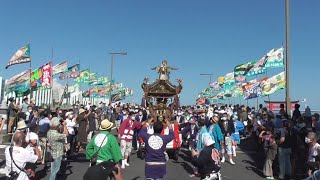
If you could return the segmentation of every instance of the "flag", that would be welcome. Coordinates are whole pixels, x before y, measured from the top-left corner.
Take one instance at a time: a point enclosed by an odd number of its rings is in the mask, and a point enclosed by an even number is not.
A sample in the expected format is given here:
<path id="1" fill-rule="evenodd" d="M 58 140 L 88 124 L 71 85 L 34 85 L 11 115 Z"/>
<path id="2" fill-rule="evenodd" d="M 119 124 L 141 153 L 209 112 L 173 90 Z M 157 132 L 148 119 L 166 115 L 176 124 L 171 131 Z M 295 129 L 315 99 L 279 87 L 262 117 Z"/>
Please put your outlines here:
<path id="1" fill-rule="evenodd" d="M 34 70 L 31 72 L 31 85 L 32 87 L 36 87 L 40 85 L 38 84 L 42 84 L 42 68 L 38 68 Z"/>
<path id="2" fill-rule="evenodd" d="M 53 75 L 55 75 L 61 73 L 62 73 L 68 70 L 68 68 L 67 61 L 65 61 L 61 63 L 54 66 L 53 66 L 52 70 L 53 68 L 52 72 L 53 70 Z"/>
<path id="3" fill-rule="evenodd" d="M 254 61 L 250 61 L 250 62 L 242 64 L 239 65 L 234 68 L 234 78 L 236 82 L 244 82 L 246 81 L 245 74 L 252 68 L 255 63 Z"/>
<path id="4" fill-rule="evenodd" d="M 217 80 L 220 85 L 224 84 L 224 77 L 218 77 L 218 80 Z"/>
<path id="5" fill-rule="evenodd" d="M 262 79 L 253 83 L 249 83 L 243 86 L 244 91 L 243 89 L 244 100 L 246 100 L 254 98 L 260 97 L 262 93 L 262 87 L 267 79 L 267 77 L 266 77 Z"/>
<path id="6" fill-rule="evenodd" d="M 105 85 L 108 83 L 108 78 L 106 77 L 101 77 L 97 79 L 99 80 L 98 81 Z"/>
<path id="7" fill-rule="evenodd" d="M 69 74 L 69 78 L 76 78 L 80 76 L 80 71 L 79 73 L 80 69 L 80 66 L 81 65 L 77 64 L 73 66 L 68 68 Z"/>
<path id="8" fill-rule="evenodd" d="M 241 75 L 244 75 L 254 66 L 255 62 L 256 61 L 250 61 L 250 62 L 242 64 L 239 65 L 234 68 L 234 77 Z"/>
<path id="9" fill-rule="evenodd" d="M 50 62 L 32 71 L 31 76 L 31 87 L 36 88 L 38 87 L 43 88 L 51 88 L 52 84 L 52 63 Z"/>
<path id="10" fill-rule="evenodd" d="M 270 68 L 276 68 L 283 67 L 284 65 L 284 52 L 283 54 L 284 48 L 282 47 L 278 49 L 273 49 L 267 53 L 267 59 L 265 65 L 265 67 Z"/>
<path id="11" fill-rule="evenodd" d="M 236 84 L 234 87 L 233 91 L 232 92 L 232 97 L 238 97 L 243 95 L 243 89 L 241 84 Z"/>
<path id="12" fill-rule="evenodd" d="M 118 93 L 111 95 L 111 102 L 115 102 L 119 101 L 123 99 L 122 94 L 123 93 L 119 92 Z"/>
<path id="13" fill-rule="evenodd" d="M 220 90 L 220 86 L 221 87 L 218 82 L 212 82 L 208 85 L 212 88 L 213 91 L 216 91 Z"/>
<path id="14" fill-rule="evenodd" d="M 93 80 L 95 81 L 91 81 L 89 84 L 90 86 L 94 86 L 103 85 L 102 82 L 97 81 L 99 80 Z"/>
<path id="15" fill-rule="evenodd" d="M 92 82 L 92 81 L 96 80 L 96 73 L 90 73 L 90 82 Z"/>
<path id="16" fill-rule="evenodd" d="M 69 78 L 76 78 L 80 76 L 80 65 L 78 64 L 76 64 L 68 68 L 68 70 L 64 72 L 59 74 L 59 79 L 61 80 Z"/>
<path id="17" fill-rule="evenodd" d="M 30 89 L 25 90 L 27 91 L 15 91 L 16 98 L 24 97 L 29 95 L 30 93 Z"/>
<path id="18" fill-rule="evenodd" d="M 30 69 L 26 70 L 21 73 L 16 75 L 9 79 L 6 83 L 6 85 L 14 85 L 20 82 L 22 82 L 28 80 L 29 80 L 30 76 Z"/>
<path id="19" fill-rule="evenodd" d="M 227 73 L 224 77 L 224 83 L 234 82 L 235 81 L 234 76 L 234 72 L 230 72 L 232 73 Z"/>
<path id="20" fill-rule="evenodd" d="M 79 87 L 79 84 L 74 84 L 76 85 L 70 86 L 68 88 L 68 93 L 72 93 L 76 91 Z"/>
<path id="21" fill-rule="evenodd" d="M 41 87 L 44 88 L 50 88 L 52 85 L 52 63 L 50 62 L 42 66 L 42 82 Z"/>
<path id="22" fill-rule="evenodd" d="M 266 73 L 266 69 L 265 64 L 267 60 L 267 56 L 265 56 L 263 57 L 253 65 L 253 67 L 247 72 L 245 76 L 249 77 L 250 76 L 259 75 L 257 74 L 262 74 Z"/>
<path id="23" fill-rule="evenodd" d="M 81 81 L 80 77 L 78 77 L 74 79 L 74 82 L 79 83 L 81 83 Z"/>
<path id="24" fill-rule="evenodd" d="M 90 71 L 91 70 L 88 69 L 84 70 L 80 72 L 80 76 L 81 82 L 90 82 Z"/>
<path id="25" fill-rule="evenodd" d="M 265 96 L 272 94 L 281 89 L 284 89 L 286 86 L 285 72 L 282 72 L 278 74 L 266 80 L 266 81 L 263 86 L 262 91 L 262 95 Z"/>
<path id="26" fill-rule="evenodd" d="M 17 64 L 27 63 L 31 61 L 30 52 L 30 46 L 28 43 L 27 45 L 21 48 L 17 51 L 16 52 L 11 58 L 8 63 L 6 67 L 5 67 L 6 69 L 10 66 Z"/>

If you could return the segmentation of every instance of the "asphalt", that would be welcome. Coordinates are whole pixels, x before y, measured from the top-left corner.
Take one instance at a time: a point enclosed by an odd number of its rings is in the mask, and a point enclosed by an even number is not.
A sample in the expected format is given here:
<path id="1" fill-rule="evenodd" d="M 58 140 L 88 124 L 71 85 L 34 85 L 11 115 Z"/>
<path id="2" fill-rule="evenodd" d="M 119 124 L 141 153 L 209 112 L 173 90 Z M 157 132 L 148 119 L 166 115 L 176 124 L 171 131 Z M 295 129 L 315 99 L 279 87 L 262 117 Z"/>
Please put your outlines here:
<path id="1" fill-rule="evenodd" d="M 221 172 L 223 179 L 242 180 L 254 180 L 265 179 L 261 170 L 263 169 L 264 159 L 262 153 L 256 153 L 255 143 L 252 138 L 247 138 L 246 140 L 242 140 L 240 146 L 237 151 L 237 156 L 233 158 L 236 165 L 232 165 L 228 162 L 228 158 L 226 158 L 226 162 L 222 164 Z M 195 177 L 190 177 L 190 174 L 192 174 L 192 166 L 190 162 L 191 155 L 189 151 L 185 149 L 181 149 L 179 153 L 179 159 L 176 161 L 171 158 L 167 164 L 167 174 L 164 179 L 167 180 L 185 180 L 200 179 Z M 85 158 L 84 154 L 80 154 L 73 159 L 63 163 L 63 175 L 56 178 L 59 180 L 71 179 L 72 180 L 81 179 L 85 173 L 89 165 L 89 163 Z M 138 158 L 136 153 L 137 152 L 133 151 L 130 160 L 130 166 L 123 170 L 125 180 L 140 180 L 144 179 L 144 161 Z M 43 166 L 39 165 L 37 169 L 37 177 L 42 180 L 48 180 L 51 173 L 43 169 Z M 5 148 L 9 145 L 8 143 L 0 145 L 0 159 L 5 160 L 4 152 Z M 6 161 L 0 161 L 0 166 L 4 167 Z M 275 174 L 277 174 L 277 165 L 275 165 Z M 0 180 L 5 178 L 0 176 Z"/>
<path id="2" fill-rule="evenodd" d="M 257 164 L 256 162 L 262 162 L 263 165 L 263 160 L 255 160 L 258 156 L 254 151 L 250 151 L 244 152 L 239 150 L 237 155 L 234 159 L 236 165 L 232 165 L 227 162 L 223 163 L 221 171 L 223 179 L 245 180 L 249 179 L 254 180 L 264 179 L 260 170 L 258 170 L 262 168 L 261 163 Z M 190 161 L 191 154 L 188 150 L 182 149 L 179 154 L 179 159 L 176 161 L 171 158 L 167 164 L 167 174 L 164 179 L 167 180 L 177 180 L 181 179 L 185 180 L 200 179 L 196 177 L 189 177 L 192 172 L 192 167 Z M 88 161 L 85 159 L 84 154 L 79 154 L 75 159 L 64 163 L 62 168 L 64 172 L 62 176 L 58 176 L 58 180 L 72 179 L 71 180 L 81 179 L 85 173 L 89 165 Z M 126 180 L 144 180 L 144 161 L 138 158 L 137 157 L 136 152 L 133 152 L 130 158 L 130 166 L 123 170 L 124 178 Z M 43 166 L 38 166 L 37 173 L 37 178 L 45 180 L 49 179 L 50 173 L 43 169 Z M 3 154 L 4 150 L 3 148 L 0 148 L 0 158 L 4 158 Z"/>

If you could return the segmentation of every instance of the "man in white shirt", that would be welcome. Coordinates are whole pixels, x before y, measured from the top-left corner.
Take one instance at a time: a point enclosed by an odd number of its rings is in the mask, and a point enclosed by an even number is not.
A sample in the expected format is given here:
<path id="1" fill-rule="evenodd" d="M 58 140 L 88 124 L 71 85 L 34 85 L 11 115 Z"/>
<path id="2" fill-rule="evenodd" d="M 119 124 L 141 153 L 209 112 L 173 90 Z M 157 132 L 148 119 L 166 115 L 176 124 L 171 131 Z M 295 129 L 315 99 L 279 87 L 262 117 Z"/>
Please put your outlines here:
<path id="1" fill-rule="evenodd" d="M 23 147 L 26 143 L 26 138 L 24 133 L 20 132 L 16 132 L 13 138 L 14 143 L 16 144 L 13 146 L 7 147 L 5 151 L 6 165 L 6 167 L 8 174 L 12 174 L 9 172 L 13 171 L 15 172 L 19 175 L 18 176 L 17 180 L 29 180 L 29 178 L 26 172 L 26 170 L 24 170 L 26 163 L 34 163 L 38 160 L 41 159 L 41 155 L 39 150 L 37 147 L 37 143 L 35 140 L 31 140 L 31 144 L 33 145 L 35 154 Z"/>
<path id="2" fill-rule="evenodd" d="M 74 149 L 75 129 L 76 123 L 74 117 L 73 112 L 67 112 L 66 115 L 66 124 L 68 132 L 67 143 L 70 144 L 70 149 L 67 154 L 70 155 L 72 155 Z"/>

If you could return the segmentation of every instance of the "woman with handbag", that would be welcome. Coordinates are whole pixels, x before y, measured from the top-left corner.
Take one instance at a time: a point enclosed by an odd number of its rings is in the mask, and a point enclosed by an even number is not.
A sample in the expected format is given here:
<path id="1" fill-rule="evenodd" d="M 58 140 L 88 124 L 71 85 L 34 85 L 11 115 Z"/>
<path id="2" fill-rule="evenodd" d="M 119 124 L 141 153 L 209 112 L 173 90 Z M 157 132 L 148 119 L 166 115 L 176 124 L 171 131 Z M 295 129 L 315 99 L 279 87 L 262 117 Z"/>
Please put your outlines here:
<path id="1" fill-rule="evenodd" d="M 51 171 L 50 180 L 55 180 L 56 178 L 56 176 L 60 168 L 63 155 L 64 155 L 64 146 L 65 140 L 68 135 L 68 131 L 67 129 L 66 122 L 63 122 L 63 126 L 64 130 L 63 129 L 63 134 L 59 133 L 58 130 L 60 123 L 60 119 L 56 117 L 54 117 L 50 122 L 50 129 L 47 134 L 47 137 L 50 144 L 51 155 L 53 159 L 53 162 L 51 162 Z"/>

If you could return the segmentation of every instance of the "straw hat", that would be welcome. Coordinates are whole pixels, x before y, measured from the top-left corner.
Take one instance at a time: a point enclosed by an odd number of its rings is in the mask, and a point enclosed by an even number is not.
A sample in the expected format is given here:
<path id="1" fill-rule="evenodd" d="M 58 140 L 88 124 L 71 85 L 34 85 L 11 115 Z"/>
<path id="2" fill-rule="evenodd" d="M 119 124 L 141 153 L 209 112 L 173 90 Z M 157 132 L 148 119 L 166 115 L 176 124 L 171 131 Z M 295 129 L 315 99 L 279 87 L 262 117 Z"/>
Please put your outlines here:
<path id="1" fill-rule="evenodd" d="M 82 108 L 79 109 L 79 114 L 81 114 L 85 112 L 86 111 Z"/>
<path id="2" fill-rule="evenodd" d="M 20 121 L 17 123 L 17 130 L 20 130 L 28 128 L 27 127 L 27 126 L 24 120 Z"/>
<path id="3" fill-rule="evenodd" d="M 102 121 L 99 129 L 102 131 L 108 130 L 113 127 L 113 123 L 111 122 L 107 119 L 106 119 Z"/>

